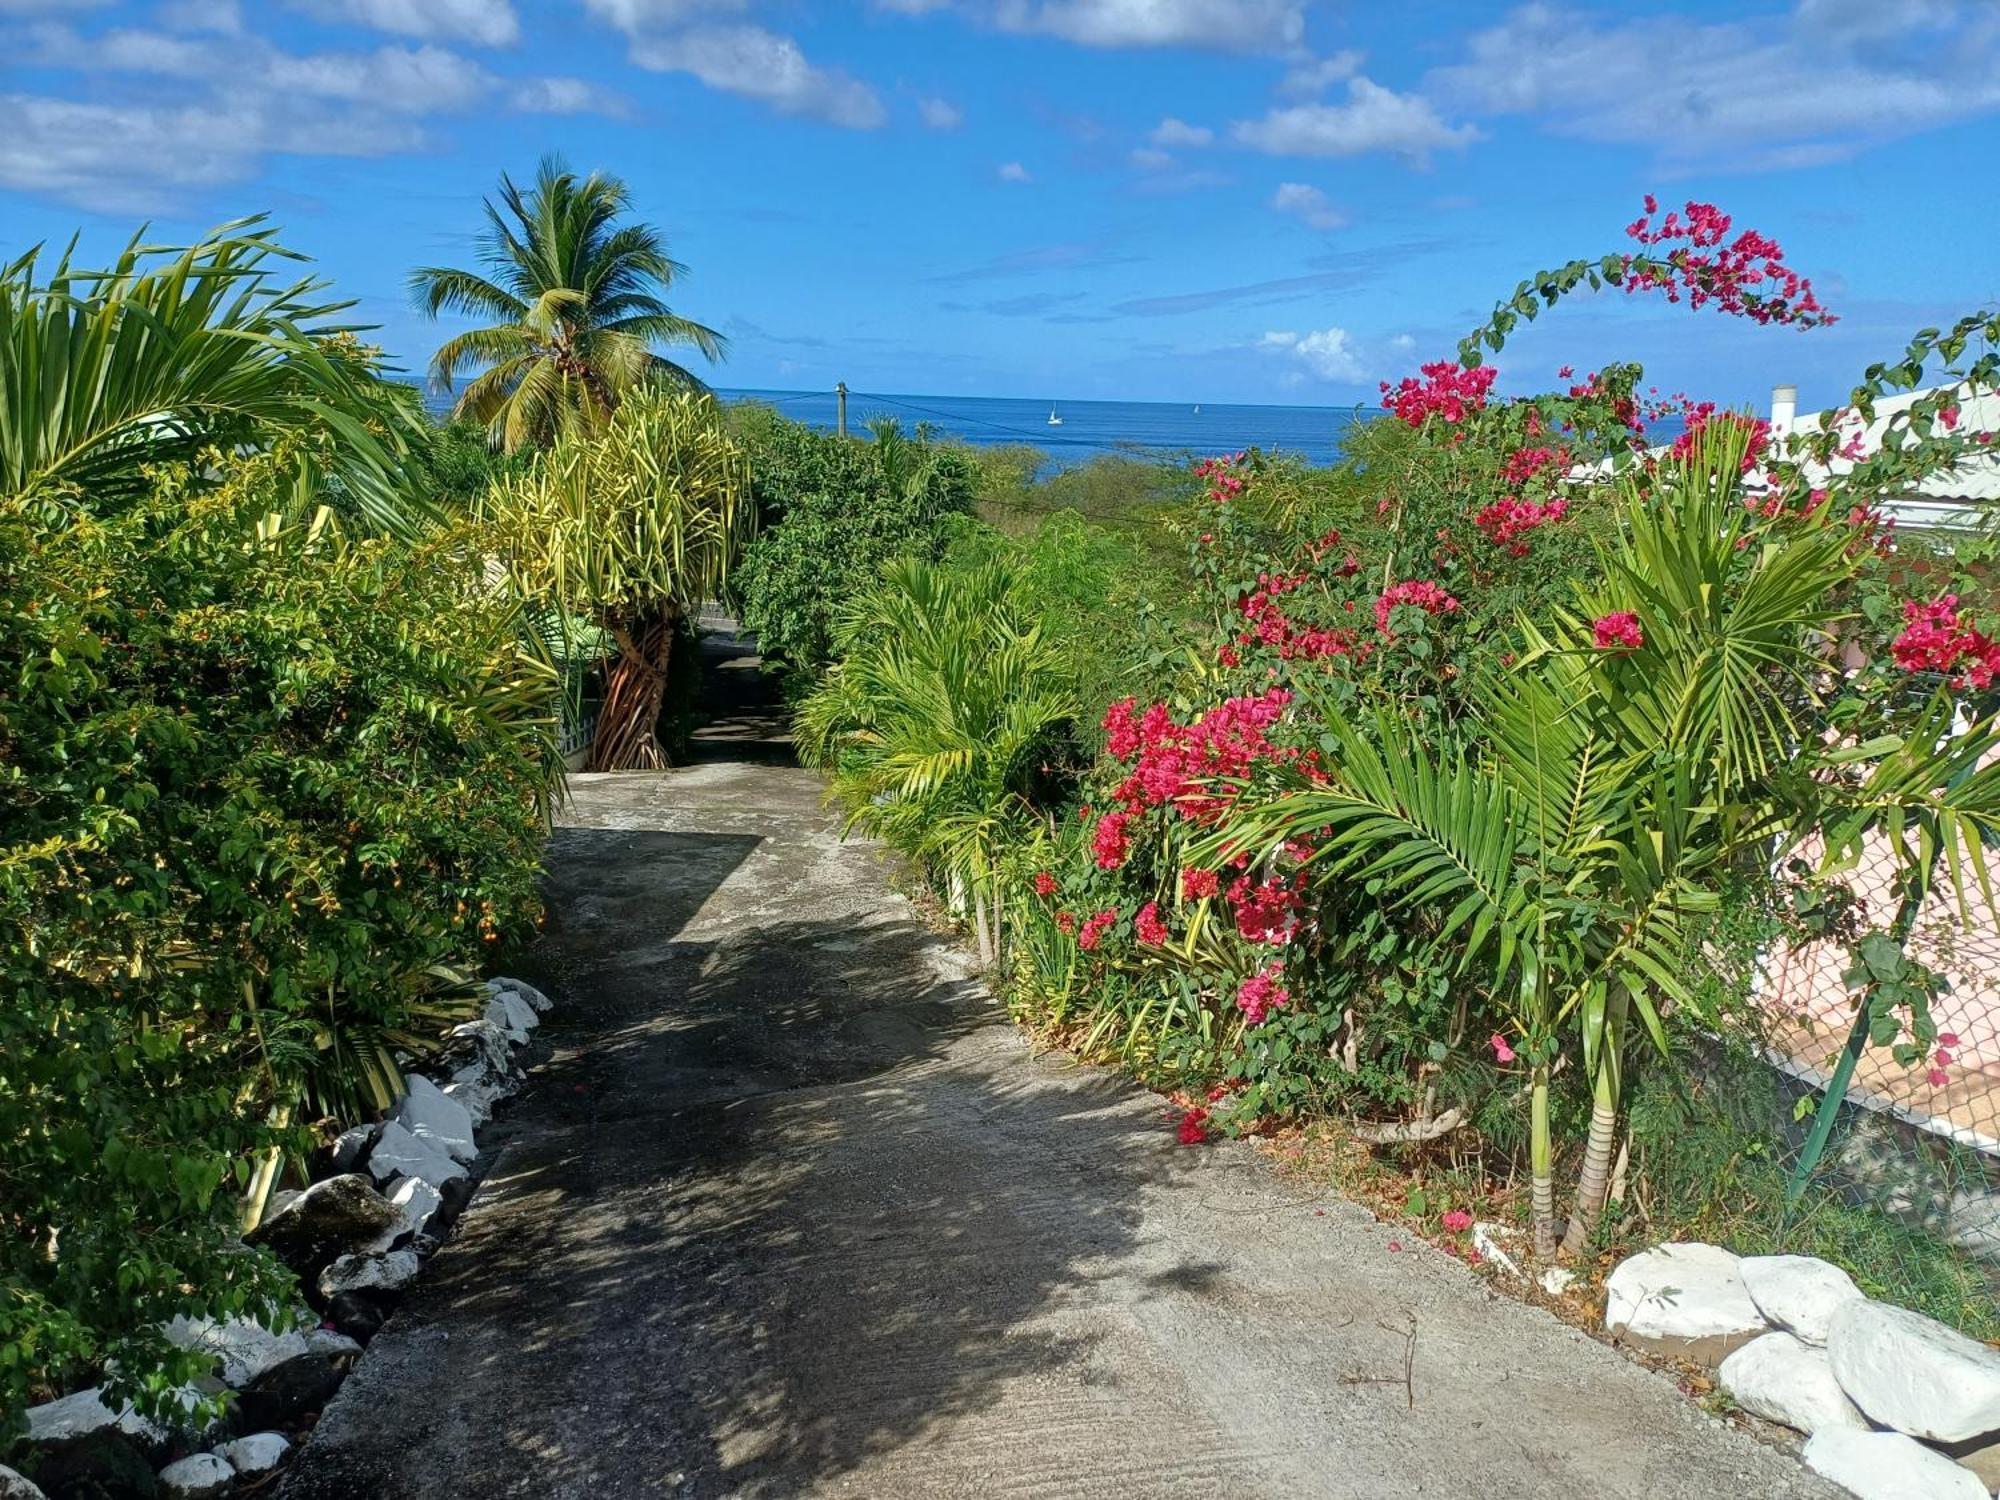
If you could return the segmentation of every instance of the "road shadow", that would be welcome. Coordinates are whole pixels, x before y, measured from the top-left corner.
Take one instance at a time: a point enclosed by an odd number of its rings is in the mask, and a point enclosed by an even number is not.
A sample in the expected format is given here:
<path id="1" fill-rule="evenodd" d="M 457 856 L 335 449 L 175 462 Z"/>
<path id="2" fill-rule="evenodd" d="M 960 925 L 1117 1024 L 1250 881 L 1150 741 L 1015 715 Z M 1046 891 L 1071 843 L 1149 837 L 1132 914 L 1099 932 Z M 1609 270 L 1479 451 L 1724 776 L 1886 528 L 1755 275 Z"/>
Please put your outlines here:
<path id="1" fill-rule="evenodd" d="M 347 1496 L 789 1496 L 835 1489 L 854 1468 L 932 1441 L 1025 1382 L 1089 1378 L 1093 1337 L 1060 1314 L 1132 1246 L 1146 1171 L 1134 1171 L 1134 1120 L 1114 1079 L 1020 1067 L 1019 1046 L 957 954 L 885 894 L 879 912 L 726 923 L 708 908 L 696 939 L 686 929 L 760 840 L 751 837 L 570 828 L 557 845 L 544 975 L 561 1002 L 544 1027 L 553 1051 L 505 1123 L 506 1144 L 459 1229 L 345 1389 L 281 1493 L 294 1500 Z"/>

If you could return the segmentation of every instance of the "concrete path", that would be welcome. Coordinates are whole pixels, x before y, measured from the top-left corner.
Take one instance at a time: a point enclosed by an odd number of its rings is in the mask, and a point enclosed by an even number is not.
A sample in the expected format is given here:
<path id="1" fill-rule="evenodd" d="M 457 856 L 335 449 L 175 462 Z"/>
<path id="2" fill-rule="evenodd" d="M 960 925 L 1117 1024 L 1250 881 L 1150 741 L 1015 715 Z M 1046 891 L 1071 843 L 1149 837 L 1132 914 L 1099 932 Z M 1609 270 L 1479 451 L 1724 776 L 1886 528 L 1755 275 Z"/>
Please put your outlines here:
<path id="1" fill-rule="evenodd" d="M 421 1500 L 508 1496 L 1217 1497 L 1557 1497 L 1586 1500 L 1833 1496 L 1787 1457 L 1715 1424 L 1667 1383 L 1533 1308 L 1493 1295 L 1457 1261 L 1406 1242 L 1353 1206 L 1282 1185 L 1249 1146 L 1178 1147 L 1158 1101 L 1105 1073 L 1031 1054 L 975 979 L 961 949 L 929 933 L 868 846 L 842 842 L 814 777 L 784 762 L 781 720 L 753 692 L 754 662 L 738 648 L 722 673 L 730 708 L 690 768 L 657 775 L 581 776 L 551 854 L 550 1055 L 495 1129 L 496 1155 L 456 1234 L 350 1379 L 280 1492 L 288 1500 Z"/>

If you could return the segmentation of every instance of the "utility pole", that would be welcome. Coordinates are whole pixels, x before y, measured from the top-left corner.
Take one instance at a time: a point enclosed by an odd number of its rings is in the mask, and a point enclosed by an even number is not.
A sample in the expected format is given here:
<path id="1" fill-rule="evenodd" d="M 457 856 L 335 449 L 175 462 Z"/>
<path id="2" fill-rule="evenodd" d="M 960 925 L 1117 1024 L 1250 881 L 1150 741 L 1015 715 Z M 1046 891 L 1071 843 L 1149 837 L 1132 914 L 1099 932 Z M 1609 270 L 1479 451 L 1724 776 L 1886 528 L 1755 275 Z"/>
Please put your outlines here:
<path id="1" fill-rule="evenodd" d="M 836 384 L 837 408 L 837 435 L 844 438 L 847 434 L 847 388 L 843 380 Z"/>

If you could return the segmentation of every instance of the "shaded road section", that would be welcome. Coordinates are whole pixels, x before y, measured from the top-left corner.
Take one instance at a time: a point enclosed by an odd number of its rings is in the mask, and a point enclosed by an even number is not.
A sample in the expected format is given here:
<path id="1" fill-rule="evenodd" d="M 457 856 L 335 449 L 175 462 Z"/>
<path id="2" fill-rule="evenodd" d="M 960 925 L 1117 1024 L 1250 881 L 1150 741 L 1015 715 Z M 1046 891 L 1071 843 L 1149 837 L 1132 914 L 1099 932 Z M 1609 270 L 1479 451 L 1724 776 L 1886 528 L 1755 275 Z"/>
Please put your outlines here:
<path id="1" fill-rule="evenodd" d="M 1535 1309 L 1491 1294 L 1467 1268 L 1378 1224 L 1355 1206 L 1281 1183 L 1247 1144 L 1179 1148 L 1157 1100 L 1108 1074 L 1028 1051 L 954 944 L 928 931 L 872 847 L 842 841 L 816 778 L 792 765 L 747 645 L 725 634 L 709 642 L 723 711 L 689 767 L 658 774 L 582 776 L 552 846 L 544 979 L 560 1002 L 542 1030 L 552 1050 L 486 1140 L 491 1164 L 453 1239 L 350 1378 L 280 1491 L 287 1500 L 445 1500 L 449 1497 L 1230 1497 L 1545 1496 L 1659 1500 L 1833 1496 L 1787 1457 L 1717 1425 L 1667 1383 Z"/>

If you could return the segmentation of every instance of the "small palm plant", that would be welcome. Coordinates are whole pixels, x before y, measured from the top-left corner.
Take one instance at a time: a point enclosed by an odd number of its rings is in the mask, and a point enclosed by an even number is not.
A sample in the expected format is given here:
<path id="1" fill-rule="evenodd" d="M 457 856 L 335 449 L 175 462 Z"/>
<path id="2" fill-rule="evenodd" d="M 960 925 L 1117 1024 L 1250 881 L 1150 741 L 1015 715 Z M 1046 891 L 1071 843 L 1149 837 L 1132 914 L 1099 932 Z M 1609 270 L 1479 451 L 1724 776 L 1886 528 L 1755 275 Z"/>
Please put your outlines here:
<path id="1" fill-rule="evenodd" d="M 968 900 L 982 959 L 997 963 L 1002 943 L 1000 857 L 1035 822 L 1031 790 L 1043 763 L 1061 752 L 1077 707 L 1064 655 L 1045 634 L 1012 566 L 998 560 L 963 567 L 906 557 L 887 564 L 880 582 L 851 603 L 839 629 L 840 662 L 801 708 L 797 727 L 802 756 L 834 771 L 834 794 L 852 810 L 849 824 L 921 860 Z"/>
<path id="2" fill-rule="evenodd" d="M 663 297 L 687 268 L 670 257 L 660 233 L 649 225 L 616 222 L 629 206 L 629 190 L 620 179 L 596 171 L 582 179 L 549 156 L 525 190 L 503 174 L 498 205 L 488 199 L 479 253 L 486 272 L 440 267 L 419 267 L 409 279 L 419 307 L 432 318 L 448 311 L 493 321 L 450 338 L 432 357 L 432 382 L 448 392 L 464 368 L 483 370 L 458 396 L 453 415 L 485 423 L 493 446 L 510 451 L 551 444 L 566 424 L 600 425 L 633 388 L 653 380 L 697 390 L 702 384 L 691 372 L 657 352 L 658 346 L 691 346 L 709 360 L 721 358 L 726 341 L 719 332 L 672 312 Z"/>

